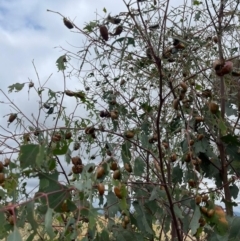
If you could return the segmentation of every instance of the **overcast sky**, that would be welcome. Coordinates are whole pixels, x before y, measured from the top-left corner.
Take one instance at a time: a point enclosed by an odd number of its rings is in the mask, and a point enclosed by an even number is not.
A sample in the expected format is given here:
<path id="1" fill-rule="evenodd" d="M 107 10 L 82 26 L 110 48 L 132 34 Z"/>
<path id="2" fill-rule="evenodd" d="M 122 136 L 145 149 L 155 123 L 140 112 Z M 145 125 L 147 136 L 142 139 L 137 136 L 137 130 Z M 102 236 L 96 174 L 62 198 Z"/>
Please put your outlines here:
<path id="1" fill-rule="evenodd" d="M 47 86 L 55 91 L 64 91 L 62 74 L 57 70 L 56 61 L 65 52 L 61 52 L 59 46 L 67 49 L 71 49 L 70 44 L 82 48 L 84 39 L 78 34 L 73 33 L 65 27 L 61 16 L 46 11 L 49 9 L 58 12 L 70 19 L 80 28 L 84 27 L 85 23 L 96 19 L 96 14 L 104 17 L 106 14 L 102 11 L 105 8 L 114 15 L 125 9 L 121 0 L 116 0 L 112 1 L 106 0 L 59 0 L 55 1 L 43 0 L 36 1 L 30 0 L 0 0 L 0 61 L 1 65 L 0 78 L 0 87 L 17 106 L 29 117 L 33 114 L 37 113 L 39 107 L 38 102 L 39 101 L 35 93 L 31 91 L 28 98 L 28 87 L 26 86 L 21 92 L 8 94 L 8 86 L 18 82 L 20 83 L 29 82 L 29 79 L 33 81 L 37 88 L 39 85 L 32 63 L 33 59 L 41 81 L 42 85 L 48 78 L 52 74 Z M 0 102 L 6 102 L 0 106 L 0 125 L 13 132 L 15 127 L 14 124 L 7 128 L 7 124 L 8 116 L 2 118 L 7 114 L 16 112 L 13 108 L 9 107 L 9 103 L 1 92 L 0 94 Z M 67 88 L 73 90 L 82 89 L 77 79 L 67 80 Z M 31 181 L 32 188 L 36 185 L 36 181 Z M 69 98 L 66 98 L 64 105 L 68 105 Z M 16 143 L 8 142 L 16 146 Z M 1 133 L 5 132 L 1 129 Z"/>
<path id="2" fill-rule="evenodd" d="M 0 89 L 8 93 L 8 86 L 18 82 L 20 83 L 27 82 L 31 79 L 37 87 L 38 85 L 36 75 L 32 63 L 32 59 L 34 61 L 42 83 L 52 74 L 52 76 L 48 84 L 49 87 L 56 91 L 63 91 L 63 86 L 62 75 L 58 71 L 55 63 L 58 57 L 65 53 L 54 47 L 61 46 L 66 49 L 71 49 L 70 45 L 81 47 L 83 44 L 81 35 L 73 33 L 63 25 L 62 18 L 58 15 L 45 11 L 48 9 L 59 12 L 63 15 L 73 20 L 78 27 L 83 28 L 85 23 L 90 21 L 96 19 L 96 13 L 104 17 L 103 7 L 114 15 L 126 10 L 121 0 L 48 0 L 40 0 L 36 1 L 30 0 L 0 0 L 0 62 L 1 66 L 0 77 Z M 10 99 L 14 101 L 20 109 L 30 116 L 35 112 L 38 107 L 38 100 L 35 94 L 31 93 L 28 99 L 28 88 L 26 87 L 18 94 L 13 93 L 9 95 Z M 4 105 L 0 104 L 0 125 L 7 127 L 7 121 L 8 117 L 2 117 L 14 111 L 8 104 Z M 72 79 L 67 81 L 67 88 L 73 90 L 80 89 L 78 79 Z M 0 92 L 0 102 L 7 101 Z"/>

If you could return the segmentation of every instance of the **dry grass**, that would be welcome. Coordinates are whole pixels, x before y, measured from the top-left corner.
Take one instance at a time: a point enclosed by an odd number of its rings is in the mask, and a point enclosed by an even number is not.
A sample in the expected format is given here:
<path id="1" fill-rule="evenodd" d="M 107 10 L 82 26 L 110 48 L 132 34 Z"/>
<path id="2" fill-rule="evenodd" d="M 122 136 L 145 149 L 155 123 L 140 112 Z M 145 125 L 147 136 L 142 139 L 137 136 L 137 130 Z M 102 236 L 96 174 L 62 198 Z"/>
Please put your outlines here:
<path id="1" fill-rule="evenodd" d="M 88 223 L 82 223 L 81 228 L 80 228 L 77 230 L 78 234 L 78 240 L 80 241 L 87 235 Z M 107 220 L 105 220 L 103 216 L 99 216 L 99 221 L 96 226 L 97 231 L 100 232 L 101 232 L 103 228 L 107 225 Z M 27 239 L 29 235 L 29 232 L 25 231 L 28 230 L 28 227 L 27 227 L 23 230 L 24 229 L 20 230 L 20 231 L 22 235 L 23 241 L 27 240 Z M 157 237 L 159 237 L 159 236 L 161 228 L 161 226 L 156 224 L 154 226 L 153 224 L 153 229 L 155 232 Z M 54 224 L 53 226 L 54 230 L 57 230 L 61 232 L 64 231 L 65 228 L 60 226 L 59 224 Z M 162 234 L 162 240 L 168 240 L 166 239 L 167 237 L 170 241 L 171 234 L 169 231 L 166 235 Z M 185 239 L 187 241 L 195 241 L 198 239 L 194 238 L 196 237 L 190 236 Z M 203 234 L 203 237 L 199 240 L 197 241 L 202 241 L 206 240 L 206 236 L 205 238 Z M 41 231 L 43 231 L 43 227 L 41 228 L 39 228 L 39 233 L 45 233 Z M 115 220 L 117 223 L 121 224 L 121 220 L 119 219 Z M 32 240 L 35 241 L 39 240 L 38 234 L 37 237 Z M 55 240 L 58 240 L 59 237 L 55 237 L 54 241 Z M 159 238 L 154 239 L 157 241 L 159 241 Z M 47 238 L 47 234 L 45 234 L 46 236 Z"/>

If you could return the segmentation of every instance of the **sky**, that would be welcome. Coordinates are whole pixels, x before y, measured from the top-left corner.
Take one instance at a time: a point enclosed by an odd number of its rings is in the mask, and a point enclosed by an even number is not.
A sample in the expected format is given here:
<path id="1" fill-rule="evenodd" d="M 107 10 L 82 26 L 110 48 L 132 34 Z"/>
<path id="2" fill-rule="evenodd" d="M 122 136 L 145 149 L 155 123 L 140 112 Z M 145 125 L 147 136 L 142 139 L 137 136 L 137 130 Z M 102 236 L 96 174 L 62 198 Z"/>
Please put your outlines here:
<path id="1" fill-rule="evenodd" d="M 55 63 L 59 56 L 64 54 L 59 47 L 60 46 L 66 49 L 70 49 L 74 46 L 81 47 L 84 40 L 81 35 L 73 33 L 63 25 L 62 17 L 56 14 L 46 11 L 49 9 L 60 13 L 73 21 L 79 28 L 83 28 L 86 22 L 96 19 L 97 14 L 103 17 L 106 16 L 102 9 L 107 8 L 107 15 L 110 11 L 112 15 L 116 15 L 120 12 L 126 10 L 121 0 L 58 0 L 57 1 L 41 0 L 36 1 L 30 0 L 0 0 L 0 62 L 1 66 L 0 77 L 0 87 L 15 104 L 29 116 L 35 112 L 38 107 L 38 100 L 34 93 L 30 92 L 28 96 L 28 88 L 26 87 L 19 93 L 14 93 L 8 94 L 8 86 L 18 82 L 20 83 L 29 82 L 29 79 L 33 81 L 36 87 L 38 84 L 37 77 L 32 63 L 33 59 L 42 84 L 51 76 L 47 86 L 55 90 L 63 90 L 62 74 L 58 71 Z M 9 113 L 16 112 L 13 108 L 9 107 L 9 103 L 1 92 L 0 95 L 0 101 L 7 104 L 0 104 L 0 125 L 7 128 L 7 121 L 8 117 L 3 117 Z M 80 88 L 78 80 L 73 78 L 67 81 L 67 89 L 75 90 Z M 30 185 L 33 187 L 37 184 L 33 180 Z M 14 127 L 9 127 L 12 131 Z M 65 105 L 68 104 L 66 99 Z"/>
<path id="2" fill-rule="evenodd" d="M 25 86 L 23 90 L 17 93 L 8 93 L 8 86 L 17 83 L 25 83 L 31 80 L 37 88 L 38 86 L 38 80 L 32 63 L 33 59 L 42 85 L 51 75 L 47 86 L 55 91 L 64 91 L 62 72 L 58 72 L 56 65 L 56 60 L 65 53 L 59 47 L 72 50 L 72 46 L 82 47 L 84 39 L 78 34 L 72 33 L 69 29 L 65 27 L 61 16 L 47 11 L 47 9 L 61 13 L 64 16 L 72 20 L 79 28 L 83 28 L 87 22 L 96 19 L 96 15 L 103 17 L 107 16 L 102 10 L 107 8 L 107 13 L 116 14 L 125 9 L 121 0 L 110 1 L 108 0 L 60 0 L 56 1 L 42 0 L 37 1 L 27 0 L 0 0 L 0 61 L 1 65 L 0 78 L 0 88 L 31 120 L 31 115 L 35 114 L 39 107 L 39 101 L 35 92 L 28 93 L 28 85 Z M 0 91 L 0 124 L 8 131 L 14 132 L 16 126 L 12 125 L 8 127 L 7 122 L 9 113 L 17 113 L 13 107 L 9 106 L 9 102 Z M 74 91 L 81 89 L 79 81 L 73 78 L 67 81 L 67 88 Z M 30 181 L 29 189 L 34 188 L 37 183 L 34 179 Z M 65 98 L 64 106 L 68 105 L 69 98 Z M 17 146 L 11 140 L 8 144 Z M 4 133 L 3 129 L 0 129 L 1 133 Z M 75 52 L 79 51 L 74 49 Z"/>

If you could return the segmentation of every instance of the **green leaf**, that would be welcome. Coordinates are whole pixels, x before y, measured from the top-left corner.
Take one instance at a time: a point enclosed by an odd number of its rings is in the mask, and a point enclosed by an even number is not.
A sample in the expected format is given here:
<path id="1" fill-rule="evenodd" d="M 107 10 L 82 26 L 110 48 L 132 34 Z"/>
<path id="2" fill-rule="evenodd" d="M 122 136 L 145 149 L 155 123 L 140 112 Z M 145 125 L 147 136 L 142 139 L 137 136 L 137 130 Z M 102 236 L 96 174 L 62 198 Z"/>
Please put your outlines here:
<path id="1" fill-rule="evenodd" d="M 103 229 L 101 233 L 101 240 L 107 241 L 111 240 L 109 238 L 109 232 L 105 229 Z"/>
<path id="2" fill-rule="evenodd" d="M 21 83 L 17 83 L 15 84 L 14 84 L 10 86 L 8 86 L 9 90 L 8 92 L 10 93 L 15 90 L 15 92 L 17 92 L 21 91 L 25 84 L 26 83 L 20 84 Z"/>
<path id="3" fill-rule="evenodd" d="M 201 152 L 205 153 L 209 144 L 208 140 L 205 138 L 201 139 L 203 140 L 197 141 L 195 142 L 193 146 L 194 150 L 194 153 L 199 154 Z"/>
<path id="4" fill-rule="evenodd" d="M 36 160 L 36 165 L 39 167 L 41 167 L 42 163 L 43 165 L 44 159 L 44 153 L 46 146 L 44 145 L 40 145 L 39 148 L 38 155 L 37 153 Z"/>
<path id="5" fill-rule="evenodd" d="M 172 179 L 173 183 L 181 183 L 182 181 L 183 176 L 183 172 L 182 168 L 178 165 L 174 167 L 173 166 L 172 175 Z"/>
<path id="6" fill-rule="evenodd" d="M 227 127 L 223 119 L 221 118 L 220 117 L 218 124 L 218 126 L 220 130 L 222 135 L 226 135 L 227 131 Z"/>
<path id="7" fill-rule="evenodd" d="M 201 216 L 201 214 L 199 206 L 196 205 L 193 216 L 190 223 L 189 227 L 191 230 L 191 234 L 194 235 L 197 231 L 197 230 L 199 227 L 199 220 Z"/>
<path id="8" fill-rule="evenodd" d="M 66 68 L 65 64 L 66 60 L 66 55 L 63 55 L 59 57 L 56 62 L 57 67 L 59 71 L 64 71 Z"/>
<path id="9" fill-rule="evenodd" d="M 134 175 L 138 176 L 142 176 L 143 175 L 146 164 L 141 157 L 137 157 L 134 162 Z"/>
<path id="10" fill-rule="evenodd" d="M 118 199 L 112 191 L 109 191 L 108 195 L 106 197 L 107 201 L 106 206 L 108 206 L 108 213 L 109 217 L 115 217 L 115 216 L 117 213 L 119 209 L 118 200 Z"/>
<path id="11" fill-rule="evenodd" d="M 225 102 L 226 115 L 229 116 L 233 115 L 236 116 L 237 116 L 237 109 L 235 109 L 233 108 L 233 104 L 229 102 Z"/>
<path id="12" fill-rule="evenodd" d="M 238 136 L 229 134 L 227 135 L 226 135 L 222 137 L 221 136 L 221 140 L 226 144 L 231 145 L 236 145 L 240 146 L 240 142 Z"/>
<path id="13" fill-rule="evenodd" d="M 142 232 L 146 232 L 150 234 L 153 234 L 152 228 L 151 228 L 150 224 L 149 224 L 145 214 L 143 206 L 142 206 L 137 202 L 139 201 L 134 201 L 133 204 L 133 206 L 136 211 L 136 218 L 139 231 L 140 230 L 142 230 Z"/>
<path id="14" fill-rule="evenodd" d="M 199 20 L 201 15 L 201 11 L 197 11 L 197 13 L 195 15 L 195 21 L 198 21 Z"/>
<path id="15" fill-rule="evenodd" d="M 93 32 L 95 28 L 97 25 L 97 23 L 95 22 L 90 22 L 90 23 L 86 25 L 83 29 L 88 31 L 89 32 Z M 94 73 L 90 73 L 89 76 L 90 77 L 94 76 Z"/>
<path id="16" fill-rule="evenodd" d="M 229 239 L 228 240 L 230 241 L 234 241 L 239 239 L 240 235 L 240 217 L 234 217 L 233 220 L 230 225 L 229 235 Z"/>
<path id="17" fill-rule="evenodd" d="M 176 132 L 180 130 L 181 126 L 181 122 L 180 118 L 174 118 L 169 124 L 168 128 L 169 128 L 171 132 Z"/>
<path id="18" fill-rule="evenodd" d="M 7 237 L 7 241 L 22 241 L 21 235 L 17 227 L 18 226 L 14 226 L 14 229 L 12 233 L 9 233 L 11 234 Z"/>
<path id="19" fill-rule="evenodd" d="M 36 233 L 33 233 L 29 235 L 26 241 L 33 241 L 36 235 Z"/>
<path id="20" fill-rule="evenodd" d="M 38 225 L 34 218 L 34 202 L 32 201 L 28 203 L 27 202 L 26 207 L 27 214 L 26 217 L 27 221 L 31 224 L 32 229 L 35 231 L 37 231 Z"/>
<path id="21" fill-rule="evenodd" d="M 53 214 L 53 210 L 50 208 L 49 207 L 45 216 L 45 229 L 51 240 L 52 239 L 55 237 L 55 236 L 52 225 L 53 224 L 53 220 L 52 218 Z"/>
<path id="22" fill-rule="evenodd" d="M 202 2 L 195 0 L 193 1 L 193 5 L 199 6 L 198 5 L 202 4 Z"/>
<path id="23" fill-rule="evenodd" d="M 20 164 L 21 168 L 24 169 L 30 167 L 36 167 L 36 160 L 39 153 L 39 145 L 31 144 L 27 144 L 29 145 L 24 145 L 20 146 L 20 158 L 19 156 Z"/>
<path id="24" fill-rule="evenodd" d="M 53 154 L 56 155 L 65 155 L 67 152 L 69 148 L 70 143 L 69 143 L 66 141 L 61 141 L 63 142 L 59 142 L 54 150 L 53 149 Z"/>
<path id="25" fill-rule="evenodd" d="M 107 11 L 105 7 L 103 9 L 104 14 L 105 13 L 107 12 Z"/>
<path id="26" fill-rule="evenodd" d="M 57 172 L 49 174 L 50 173 L 39 173 L 40 184 L 39 185 L 39 191 L 37 192 L 43 193 L 46 195 L 48 195 L 48 201 L 49 207 L 53 209 L 59 207 L 57 206 L 61 205 L 64 200 L 68 199 L 70 195 L 67 187 L 58 182 L 58 179 L 59 173 Z M 41 199 L 44 205 L 46 203 L 46 199 L 45 197 L 41 197 Z"/>
<path id="27" fill-rule="evenodd" d="M 151 195 L 149 199 L 149 201 L 155 200 L 160 198 L 158 197 L 164 197 L 166 196 L 166 192 L 162 190 L 159 190 L 161 189 L 157 186 L 158 187 L 154 187 L 151 193 Z"/>
<path id="28" fill-rule="evenodd" d="M 182 211 L 175 203 L 174 207 L 174 211 L 176 216 L 181 219 L 183 218 Z"/>
<path id="29" fill-rule="evenodd" d="M 237 199 L 239 191 L 239 188 L 234 184 L 228 188 L 230 188 L 230 190 L 231 196 L 235 199 Z"/>
<path id="30" fill-rule="evenodd" d="M 126 41 L 127 43 L 127 45 L 133 45 L 135 48 L 135 43 L 134 38 L 128 37 L 124 37 L 120 38 L 114 41 L 112 44 L 113 45 L 117 42 L 121 42 L 119 43 Z"/>
<path id="31" fill-rule="evenodd" d="M 121 154 L 123 162 L 125 163 L 129 163 L 131 159 L 131 151 L 130 153 L 131 143 L 129 141 L 125 141 L 122 146 Z"/>
<path id="32" fill-rule="evenodd" d="M 65 159 L 66 163 L 70 164 L 71 160 L 71 151 L 68 147 L 68 149 L 65 155 Z"/>

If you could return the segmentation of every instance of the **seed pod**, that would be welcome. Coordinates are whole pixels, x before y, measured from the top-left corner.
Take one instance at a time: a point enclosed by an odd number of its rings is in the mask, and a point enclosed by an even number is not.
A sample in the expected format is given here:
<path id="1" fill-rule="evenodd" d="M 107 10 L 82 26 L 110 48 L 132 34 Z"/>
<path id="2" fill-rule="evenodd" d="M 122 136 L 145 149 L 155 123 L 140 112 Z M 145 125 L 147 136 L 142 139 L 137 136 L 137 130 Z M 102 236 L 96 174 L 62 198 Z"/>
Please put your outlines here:
<path id="1" fill-rule="evenodd" d="M 10 159 L 9 158 L 5 158 L 3 166 L 5 167 L 9 166 L 10 162 Z"/>
<path id="2" fill-rule="evenodd" d="M 118 180 L 120 180 L 121 179 L 121 175 L 120 170 L 115 170 L 113 174 L 113 179 Z"/>
<path id="3" fill-rule="evenodd" d="M 154 166 L 157 171 L 160 172 L 161 170 L 160 166 L 157 160 L 155 158 L 154 160 Z"/>
<path id="4" fill-rule="evenodd" d="M 83 165 L 76 165 L 72 166 L 72 171 L 75 175 L 76 174 L 82 173 L 83 169 Z"/>
<path id="5" fill-rule="evenodd" d="M 102 112 L 101 110 L 99 114 L 101 118 L 102 118 L 106 117 L 105 112 L 103 109 Z"/>
<path id="6" fill-rule="evenodd" d="M 29 133 L 25 133 L 23 136 L 23 138 L 25 142 L 29 142 L 30 140 L 30 134 Z"/>
<path id="7" fill-rule="evenodd" d="M 32 82 L 29 83 L 29 88 L 32 88 L 34 85 L 34 83 Z"/>
<path id="8" fill-rule="evenodd" d="M 118 119 L 118 115 L 119 117 L 118 112 L 119 111 L 111 111 L 110 113 L 112 121 L 113 120 L 114 120 Z"/>
<path id="9" fill-rule="evenodd" d="M 112 161 L 110 164 L 110 169 L 114 171 L 118 169 L 118 165 L 116 161 Z"/>
<path id="10" fill-rule="evenodd" d="M 151 59 L 152 61 L 152 53 L 150 48 L 147 48 L 146 51 L 146 55 L 150 61 Z"/>
<path id="11" fill-rule="evenodd" d="M 198 205 L 201 203 L 202 199 L 200 195 L 197 195 L 195 198 L 195 203 Z"/>
<path id="12" fill-rule="evenodd" d="M 130 131 L 126 131 L 124 135 L 125 137 L 129 139 L 133 138 L 135 134 L 133 133 L 135 132 L 128 130 Z"/>
<path id="13" fill-rule="evenodd" d="M 33 134 L 36 136 L 38 136 L 40 133 L 40 128 L 37 127 L 34 132 Z"/>
<path id="14" fill-rule="evenodd" d="M 134 96 L 130 98 L 129 101 L 129 102 L 133 102 L 135 100 L 135 96 Z"/>
<path id="15" fill-rule="evenodd" d="M 105 41 L 108 41 L 109 36 L 108 35 L 108 30 L 106 26 L 104 25 L 102 25 L 99 27 L 101 36 Z"/>
<path id="16" fill-rule="evenodd" d="M 173 108 L 176 110 L 178 110 L 179 100 L 180 99 L 174 99 L 173 102 Z"/>
<path id="17" fill-rule="evenodd" d="M 173 38 L 173 46 L 177 49 L 184 49 L 185 47 L 185 45 L 184 44 L 180 42 L 180 40 L 175 38 L 174 40 Z"/>
<path id="18" fill-rule="evenodd" d="M 64 16 L 63 21 L 65 26 L 69 29 L 70 29 L 74 28 L 73 24 L 66 18 Z"/>
<path id="19" fill-rule="evenodd" d="M 65 93 L 66 95 L 71 97 L 75 95 L 75 92 L 69 90 L 65 90 Z"/>
<path id="20" fill-rule="evenodd" d="M 186 92 L 188 88 L 187 84 L 184 82 L 180 82 L 180 85 L 184 92 Z"/>
<path id="21" fill-rule="evenodd" d="M 208 105 L 209 109 L 212 114 L 216 114 L 219 110 L 219 105 L 213 102 L 210 102 Z"/>
<path id="22" fill-rule="evenodd" d="M 115 30 L 115 32 L 111 35 L 116 36 L 121 34 L 123 30 L 123 26 L 121 25 L 119 25 Z"/>
<path id="23" fill-rule="evenodd" d="M 223 76 L 232 72 L 233 68 L 233 62 L 229 61 L 227 61 L 223 64 L 219 65 L 216 66 L 218 67 L 215 67 L 216 74 L 219 76 Z"/>
<path id="24" fill-rule="evenodd" d="M 212 97 L 212 91 L 210 89 L 206 89 L 202 91 L 202 96 L 206 98 L 211 97 Z"/>
<path id="25" fill-rule="evenodd" d="M 192 179 L 191 178 L 188 182 L 189 186 L 193 188 L 195 188 L 197 186 L 197 182 Z"/>
<path id="26" fill-rule="evenodd" d="M 0 184 L 4 183 L 5 179 L 5 177 L 4 173 L 0 173 Z"/>
<path id="27" fill-rule="evenodd" d="M 204 135 L 202 134 L 198 134 L 197 137 L 198 140 L 202 140 L 204 137 Z"/>
<path id="28" fill-rule="evenodd" d="M 195 121 L 198 122 L 203 122 L 204 121 L 204 117 L 198 116 L 196 118 L 195 116 Z"/>
<path id="29" fill-rule="evenodd" d="M 13 215 L 11 215 L 8 217 L 8 221 L 10 225 L 14 225 L 14 219 Z"/>
<path id="30" fill-rule="evenodd" d="M 71 132 L 67 132 L 66 134 L 65 132 L 65 139 L 71 139 L 72 136 Z"/>
<path id="31" fill-rule="evenodd" d="M 149 26 L 149 30 L 155 30 L 159 28 L 159 24 L 157 24 Z"/>
<path id="32" fill-rule="evenodd" d="M 202 200 L 203 202 L 207 202 L 209 198 L 208 195 L 204 195 L 203 197 L 202 195 Z"/>
<path id="33" fill-rule="evenodd" d="M 170 158 L 172 162 L 175 162 L 177 159 L 177 155 L 174 153 L 173 153 Z"/>
<path id="34" fill-rule="evenodd" d="M 120 199 L 122 199 L 121 189 L 120 188 L 116 186 L 115 188 L 114 186 L 114 192 L 116 196 Z"/>
<path id="35" fill-rule="evenodd" d="M 52 141 L 57 142 L 59 142 L 61 139 L 61 135 L 59 134 L 54 134 L 52 137 Z"/>
<path id="36" fill-rule="evenodd" d="M 199 220 L 200 227 L 201 227 L 205 226 L 206 222 L 206 221 L 202 216 Z"/>
<path id="37" fill-rule="evenodd" d="M 95 129 L 92 125 L 91 127 L 87 127 L 85 128 L 85 132 L 86 134 L 90 134 L 90 135 L 94 133 Z"/>
<path id="38" fill-rule="evenodd" d="M 127 225 L 130 221 L 129 217 L 125 215 L 124 217 L 124 221 Z"/>
<path id="39" fill-rule="evenodd" d="M 99 183 L 97 187 L 98 189 L 99 195 L 102 196 L 103 195 L 105 191 L 105 187 L 104 184 L 100 183 Z"/>
<path id="40" fill-rule="evenodd" d="M 10 114 L 8 121 L 10 123 L 11 123 L 16 119 L 17 115 L 18 114 Z"/>
<path id="41" fill-rule="evenodd" d="M 103 177 L 105 173 L 105 171 L 103 167 L 104 166 L 99 166 L 97 169 L 96 174 L 97 172 L 97 179 L 99 179 Z"/>
<path id="42" fill-rule="evenodd" d="M 218 43 L 218 37 L 216 36 L 215 35 L 212 39 L 214 43 Z"/>
<path id="43" fill-rule="evenodd" d="M 125 79 L 122 79 L 120 83 L 120 86 L 124 85 L 126 83 Z"/>
<path id="44" fill-rule="evenodd" d="M 121 19 L 112 17 L 111 18 L 110 13 L 107 18 L 107 21 L 113 24 L 119 24 L 121 21 Z"/>
<path id="45" fill-rule="evenodd" d="M 50 105 L 48 103 L 44 103 L 43 106 L 45 109 L 50 109 Z"/>
<path id="46" fill-rule="evenodd" d="M 47 113 L 48 115 L 49 113 L 49 115 L 53 113 L 54 109 L 54 107 L 50 107 Z"/>
<path id="47" fill-rule="evenodd" d="M 1 160 L 0 163 L 0 172 L 2 172 L 4 168 L 4 166 Z"/>
<path id="48" fill-rule="evenodd" d="M 192 140 L 189 140 L 189 144 L 190 146 L 194 145 L 194 140 L 190 139 Z"/>
<path id="49" fill-rule="evenodd" d="M 127 226 L 126 222 L 123 221 L 122 224 L 122 226 L 125 230 L 127 227 Z"/>
<path id="50" fill-rule="evenodd" d="M 162 144 L 166 150 L 167 149 L 169 148 L 169 144 L 165 141 L 163 141 Z"/>
<path id="51" fill-rule="evenodd" d="M 204 214 L 206 215 L 208 211 L 207 208 L 202 206 L 201 208 L 200 206 L 200 211 Z"/>
<path id="52" fill-rule="evenodd" d="M 130 163 L 125 163 L 124 166 L 125 170 L 130 173 L 132 172 L 132 167 Z"/>
<path id="53" fill-rule="evenodd" d="M 190 150 L 186 155 L 185 158 L 185 162 L 189 163 L 191 160 L 193 156 L 193 154 Z"/>
<path id="54" fill-rule="evenodd" d="M 74 149 L 73 147 L 74 151 L 75 151 L 79 149 L 80 147 L 80 146 L 79 142 L 75 142 L 74 145 Z"/>
<path id="55" fill-rule="evenodd" d="M 74 157 L 72 157 L 71 160 L 73 165 L 82 165 L 82 159 L 81 161 L 80 157 L 76 156 Z"/>

